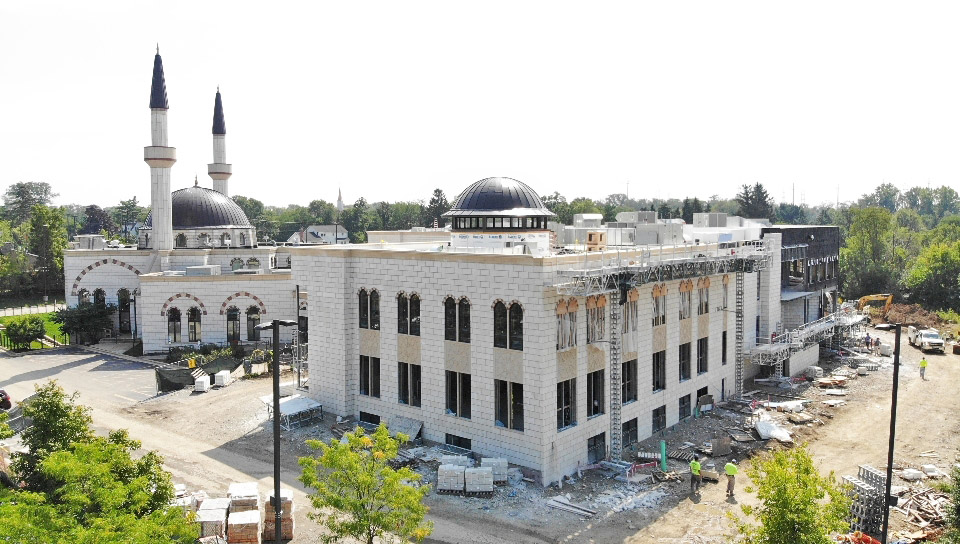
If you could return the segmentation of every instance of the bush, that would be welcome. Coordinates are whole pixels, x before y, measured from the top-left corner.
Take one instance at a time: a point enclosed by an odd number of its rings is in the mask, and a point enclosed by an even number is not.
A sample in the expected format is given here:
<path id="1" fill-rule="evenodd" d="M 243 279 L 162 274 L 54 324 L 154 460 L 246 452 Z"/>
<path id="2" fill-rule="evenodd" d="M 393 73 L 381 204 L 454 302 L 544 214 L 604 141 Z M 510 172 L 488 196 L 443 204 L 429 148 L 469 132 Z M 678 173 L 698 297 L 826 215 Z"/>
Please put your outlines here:
<path id="1" fill-rule="evenodd" d="M 7 323 L 6 328 L 7 336 L 14 345 L 16 349 L 29 349 L 32 342 L 45 336 L 45 324 L 43 318 L 37 315 L 29 315 L 16 318 Z"/>

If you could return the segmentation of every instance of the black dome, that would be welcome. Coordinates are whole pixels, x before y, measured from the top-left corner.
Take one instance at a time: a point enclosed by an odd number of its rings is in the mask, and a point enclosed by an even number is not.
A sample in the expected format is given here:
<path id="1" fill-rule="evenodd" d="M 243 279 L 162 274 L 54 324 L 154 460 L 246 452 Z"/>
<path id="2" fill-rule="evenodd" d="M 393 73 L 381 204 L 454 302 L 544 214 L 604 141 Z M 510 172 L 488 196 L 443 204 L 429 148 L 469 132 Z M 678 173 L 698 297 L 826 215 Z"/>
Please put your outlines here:
<path id="1" fill-rule="evenodd" d="M 220 227 L 252 227 L 243 210 L 230 198 L 217 191 L 197 186 L 194 186 L 172 192 L 172 216 L 173 230 L 182 229 Z M 147 218 L 147 226 L 152 227 L 152 216 Z"/>
<path id="2" fill-rule="evenodd" d="M 515 179 L 503 177 L 491 177 L 476 182 L 467 187 L 452 204 L 452 208 L 443 216 L 469 216 L 492 215 L 527 216 L 554 216 L 552 212 L 544 206 L 536 192 L 525 184 Z"/>

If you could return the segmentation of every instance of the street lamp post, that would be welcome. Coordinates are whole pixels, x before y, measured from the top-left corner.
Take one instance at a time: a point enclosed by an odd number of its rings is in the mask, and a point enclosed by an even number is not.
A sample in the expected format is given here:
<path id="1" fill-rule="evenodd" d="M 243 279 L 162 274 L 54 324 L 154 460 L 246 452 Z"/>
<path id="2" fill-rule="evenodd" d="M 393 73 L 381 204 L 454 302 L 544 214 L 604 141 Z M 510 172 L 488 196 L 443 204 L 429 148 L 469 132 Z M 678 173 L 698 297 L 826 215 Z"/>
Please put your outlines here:
<path id="1" fill-rule="evenodd" d="M 273 408 L 274 484 L 273 506 L 275 513 L 275 542 L 279 543 L 281 539 L 281 524 L 280 475 L 280 382 L 279 378 L 280 370 L 279 360 L 280 326 L 291 326 L 296 325 L 295 321 L 274 319 L 271 323 L 258 325 L 254 328 L 261 330 L 273 330 Z"/>

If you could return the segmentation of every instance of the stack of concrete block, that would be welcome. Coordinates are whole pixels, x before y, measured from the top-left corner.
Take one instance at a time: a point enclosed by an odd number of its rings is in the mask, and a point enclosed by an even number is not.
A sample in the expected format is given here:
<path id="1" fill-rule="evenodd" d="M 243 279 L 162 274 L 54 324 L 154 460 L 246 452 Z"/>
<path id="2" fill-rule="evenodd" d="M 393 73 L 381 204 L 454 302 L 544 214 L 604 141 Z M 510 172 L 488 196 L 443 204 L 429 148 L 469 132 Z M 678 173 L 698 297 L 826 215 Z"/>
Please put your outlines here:
<path id="1" fill-rule="evenodd" d="M 202 498 L 198 497 L 198 510 L 207 509 L 217 509 L 228 510 L 230 506 L 230 498 L 212 498 L 206 497 Z"/>
<path id="2" fill-rule="evenodd" d="M 844 476 L 843 479 L 849 486 L 848 496 L 852 499 L 850 519 L 851 530 L 858 530 L 870 534 L 878 534 L 882 526 L 883 511 L 886 507 L 884 498 L 886 478 L 884 473 L 869 465 L 861 465 L 859 468 L 858 477 Z"/>
<path id="3" fill-rule="evenodd" d="M 231 382 L 231 378 L 230 371 L 226 370 L 218 371 L 214 376 L 214 385 L 218 387 L 224 387 Z"/>
<path id="4" fill-rule="evenodd" d="M 286 489 L 281 489 L 280 494 L 281 522 L 281 537 L 285 540 L 290 540 L 294 538 L 294 514 L 293 495 L 292 490 Z M 273 493 L 271 493 L 265 506 L 265 516 L 263 530 L 263 541 L 274 541 L 275 536 L 276 520 L 275 512 L 273 504 Z"/>
<path id="5" fill-rule="evenodd" d="M 262 531 L 261 519 L 259 510 L 249 510 L 240 512 L 232 512 L 228 519 L 227 532 L 227 540 L 229 544 L 260 544 Z"/>
<path id="6" fill-rule="evenodd" d="M 258 485 L 256 482 L 248 482 L 244 483 L 234 483 L 229 486 L 228 493 L 230 501 L 230 513 L 250 511 L 251 510 L 259 510 L 261 506 Z"/>
<path id="7" fill-rule="evenodd" d="M 472 467 L 473 465 L 472 461 L 467 456 L 457 455 L 443 455 L 441 458 L 441 465 L 453 465 L 465 467 Z"/>
<path id="8" fill-rule="evenodd" d="M 438 474 L 437 491 L 462 492 L 465 487 L 465 467 L 451 464 L 441 464 L 438 470 Z"/>
<path id="9" fill-rule="evenodd" d="M 483 458 L 481 462 L 481 467 L 492 469 L 494 482 L 506 482 L 508 478 L 508 461 L 504 458 Z"/>
<path id="10" fill-rule="evenodd" d="M 204 375 L 199 377 L 195 379 L 194 390 L 196 392 L 205 392 L 209 391 L 210 387 L 210 379 L 209 375 Z"/>
<path id="11" fill-rule="evenodd" d="M 494 488 L 494 482 L 493 469 L 490 467 L 483 467 L 479 468 L 466 468 L 464 472 L 464 480 L 466 493 L 484 493 L 493 492 Z"/>
<path id="12" fill-rule="evenodd" d="M 200 537 L 222 537 L 226 536 L 227 509 L 225 506 L 221 508 L 217 508 L 218 504 L 216 499 L 207 499 L 196 513 L 195 521 L 200 525 Z M 227 498 L 222 500 L 228 501 Z"/>

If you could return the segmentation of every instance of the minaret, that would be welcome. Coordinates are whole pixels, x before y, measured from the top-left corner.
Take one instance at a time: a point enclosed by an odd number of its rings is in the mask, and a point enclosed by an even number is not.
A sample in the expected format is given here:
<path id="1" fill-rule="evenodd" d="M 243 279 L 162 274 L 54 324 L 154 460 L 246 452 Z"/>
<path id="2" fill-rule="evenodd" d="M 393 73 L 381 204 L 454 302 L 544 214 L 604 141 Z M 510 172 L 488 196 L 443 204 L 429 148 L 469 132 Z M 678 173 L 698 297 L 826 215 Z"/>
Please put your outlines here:
<path id="1" fill-rule="evenodd" d="M 228 181 L 232 173 L 232 165 L 226 164 L 225 137 L 226 132 L 221 95 L 218 87 L 215 99 L 212 133 L 213 133 L 213 149 L 214 163 L 208 165 L 208 174 L 213 180 L 213 189 L 221 193 L 226 196 L 229 196 L 228 187 Z"/>
<path id="2" fill-rule="evenodd" d="M 152 145 L 144 148 L 144 160 L 150 167 L 151 173 L 152 241 L 149 246 L 157 250 L 172 250 L 173 246 L 171 187 L 170 169 L 176 161 L 176 149 L 167 145 L 167 114 L 168 106 L 162 62 L 158 48 L 155 56 L 150 100 L 151 120 L 151 135 Z"/>

